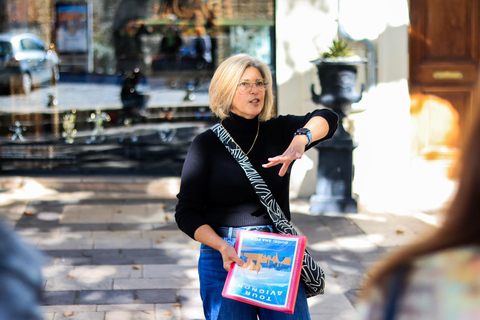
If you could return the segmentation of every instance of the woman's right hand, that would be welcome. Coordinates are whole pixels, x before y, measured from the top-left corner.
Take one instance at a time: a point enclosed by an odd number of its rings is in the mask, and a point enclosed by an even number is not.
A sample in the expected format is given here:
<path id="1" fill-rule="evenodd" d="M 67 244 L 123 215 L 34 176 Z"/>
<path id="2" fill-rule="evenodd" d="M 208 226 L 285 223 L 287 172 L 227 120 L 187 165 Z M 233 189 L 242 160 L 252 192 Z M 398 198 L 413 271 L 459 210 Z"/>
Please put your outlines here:
<path id="1" fill-rule="evenodd" d="M 225 246 L 224 244 L 219 251 L 220 252 L 222 256 L 223 264 L 224 269 L 228 272 L 229 271 L 232 264 L 232 263 L 236 263 L 240 265 L 241 266 L 243 266 L 244 262 L 243 260 L 238 257 L 235 248 L 227 242 L 225 242 Z"/>
<path id="2" fill-rule="evenodd" d="M 223 265 L 224 269 L 228 272 L 232 263 L 236 263 L 243 267 L 244 261 L 240 259 L 237 255 L 235 248 L 229 243 L 217 235 L 213 229 L 209 225 L 205 224 L 198 228 L 195 232 L 194 236 L 196 240 L 209 246 L 219 251 L 222 255 Z"/>

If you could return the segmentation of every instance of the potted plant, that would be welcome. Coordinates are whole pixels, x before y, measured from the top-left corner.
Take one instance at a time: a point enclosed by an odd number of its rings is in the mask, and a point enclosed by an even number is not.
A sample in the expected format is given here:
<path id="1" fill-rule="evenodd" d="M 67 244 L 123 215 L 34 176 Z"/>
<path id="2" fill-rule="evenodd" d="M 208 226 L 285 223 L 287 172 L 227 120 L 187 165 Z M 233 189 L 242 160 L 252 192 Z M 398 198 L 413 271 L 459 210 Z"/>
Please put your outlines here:
<path id="1" fill-rule="evenodd" d="M 355 90 L 357 75 L 357 65 L 367 62 L 357 55 L 354 55 L 352 50 L 349 48 L 347 43 L 341 39 L 337 40 L 333 40 L 332 45 L 317 59 L 312 61 L 317 67 L 322 93 L 319 95 L 315 93 L 313 83 L 311 89 L 312 95 L 312 99 L 315 103 L 324 105 L 339 113 L 340 118 L 345 117 L 351 104 L 360 101 L 363 93 L 357 94 Z"/>
<path id="2" fill-rule="evenodd" d="M 348 44 L 341 39 L 339 40 L 335 40 L 334 38 L 333 43 L 329 48 L 328 46 L 328 51 L 325 51 L 321 56 L 322 60 L 327 61 L 325 60 L 337 61 L 346 60 L 353 56 L 353 52 L 352 51 L 348 46 Z"/>

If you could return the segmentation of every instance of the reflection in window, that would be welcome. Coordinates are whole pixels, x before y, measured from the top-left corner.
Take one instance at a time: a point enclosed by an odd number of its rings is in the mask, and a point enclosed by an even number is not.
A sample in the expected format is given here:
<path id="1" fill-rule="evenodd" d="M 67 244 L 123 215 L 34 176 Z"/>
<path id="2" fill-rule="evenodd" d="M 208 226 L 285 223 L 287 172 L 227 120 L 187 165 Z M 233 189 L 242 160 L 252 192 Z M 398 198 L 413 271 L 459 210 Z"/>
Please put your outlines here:
<path id="1" fill-rule="evenodd" d="M 11 172 L 18 170 L 83 172 L 134 171 L 157 172 L 178 174 L 191 141 L 195 135 L 209 128 L 216 119 L 209 109 L 208 92 L 209 83 L 215 69 L 225 58 L 238 53 L 247 53 L 258 57 L 274 68 L 274 0 L 128 0 L 66 1 L 50 3 L 46 0 L 6 0 L 7 10 L 0 13 L 0 32 L 30 32 L 39 36 L 44 48 L 33 42 L 22 42 L 20 47 L 30 50 L 49 50 L 37 55 L 39 60 L 28 65 L 35 73 L 22 72 L 10 79 L 0 90 L 0 171 Z M 0 42 L 0 56 L 12 54 L 14 48 L 7 42 Z M 11 65 L 15 60 L 9 59 Z"/>
<path id="2" fill-rule="evenodd" d="M 204 70 L 212 70 L 221 61 L 233 54 L 243 52 L 253 54 L 270 64 L 272 51 L 270 46 L 272 37 L 271 30 L 273 26 L 273 1 L 184 1 L 176 0 L 155 2 L 149 1 L 122 0 L 117 7 L 112 28 L 112 34 L 117 72 L 127 72 L 137 68 L 147 75 L 154 74 L 158 71 L 171 70 L 189 71 Z"/>
<path id="3" fill-rule="evenodd" d="M 44 51 L 44 50 L 43 46 L 40 45 L 30 39 L 25 39 L 21 40 L 21 46 L 23 50 L 31 50 Z"/>

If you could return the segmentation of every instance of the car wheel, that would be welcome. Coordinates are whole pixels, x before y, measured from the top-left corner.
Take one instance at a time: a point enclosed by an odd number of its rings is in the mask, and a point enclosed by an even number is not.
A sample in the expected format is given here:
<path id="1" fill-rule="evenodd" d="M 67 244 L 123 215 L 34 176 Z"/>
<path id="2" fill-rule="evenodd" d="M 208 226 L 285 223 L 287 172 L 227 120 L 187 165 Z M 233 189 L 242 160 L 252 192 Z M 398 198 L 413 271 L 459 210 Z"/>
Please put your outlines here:
<path id="1" fill-rule="evenodd" d="M 50 83 L 52 86 L 57 84 L 60 76 L 59 73 L 59 69 L 57 65 L 52 68 L 52 74 L 51 78 Z"/>

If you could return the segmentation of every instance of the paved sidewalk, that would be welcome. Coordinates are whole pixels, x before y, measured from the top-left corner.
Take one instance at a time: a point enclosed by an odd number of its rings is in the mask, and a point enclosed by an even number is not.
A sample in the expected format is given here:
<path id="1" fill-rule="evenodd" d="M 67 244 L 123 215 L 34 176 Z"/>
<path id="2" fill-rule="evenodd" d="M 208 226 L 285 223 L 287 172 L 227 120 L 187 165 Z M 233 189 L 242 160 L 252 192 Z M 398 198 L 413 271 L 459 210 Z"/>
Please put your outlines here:
<path id="1" fill-rule="evenodd" d="M 107 320 L 139 319 L 151 320 L 170 319 L 181 320 L 204 319 L 198 289 L 197 262 L 199 244 L 187 237 L 177 229 L 173 217 L 179 183 L 178 178 L 149 178 L 129 176 L 125 178 L 106 177 L 34 178 L 5 177 L 0 179 L 0 215 L 27 241 L 43 252 L 46 258 L 43 269 L 45 299 L 44 320 L 72 319 Z M 312 254 L 326 272 L 327 284 L 325 295 L 308 299 L 313 320 L 339 319 L 355 319 L 355 303 L 363 277 L 367 268 L 389 251 L 416 238 L 420 234 L 434 226 L 436 216 L 419 212 L 403 214 L 366 212 L 362 207 L 359 214 L 336 214 L 316 216 L 308 214 L 308 202 L 296 199 L 292 201 L 293 222 L 301 233 L 308 237 L 308 245 Z"/>

